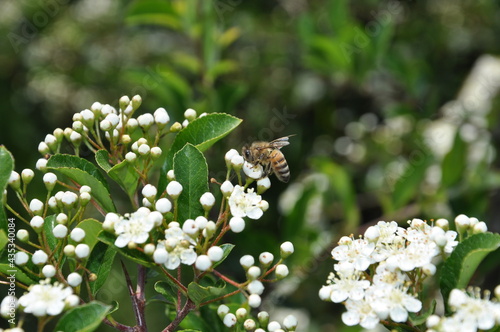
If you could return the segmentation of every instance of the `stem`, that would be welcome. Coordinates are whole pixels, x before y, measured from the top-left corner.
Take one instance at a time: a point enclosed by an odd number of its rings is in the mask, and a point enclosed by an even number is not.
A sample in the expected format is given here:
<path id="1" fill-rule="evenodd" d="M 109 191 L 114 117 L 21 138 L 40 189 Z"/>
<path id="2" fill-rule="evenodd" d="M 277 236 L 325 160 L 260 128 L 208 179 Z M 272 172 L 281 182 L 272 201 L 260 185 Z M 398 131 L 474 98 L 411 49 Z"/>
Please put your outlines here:
<path id="1" fill-rule="evenodd" d="M 175 283 L 179 288 L 182 292 L 186 294 L 187 293 L 187 289 L 180 281 L 175 278 L 167 271 L 166 270 L 163 266 L 159 267 L 161 268 L 165 275 Z"/>
<path id="2" fill-rule="evenodd" d="M 242 287 L 240 286 L 242 285 L 230 279 L 224 275 L 214 269 L 214 270 L 211 271 L 220 278 L 227 282 L 228 283 L 238 288 Z"/>
<path id="3" fill-rule="evenodd" d="M 125 277 L 127 286 L 132 303 L 132 305 L 137 324 L 134 329 L 134 331 L 141 332 L 146 332 L 147 330 L 145 319 L 144 310 L 145 305 L 144 296 L 145 271 L 144 267 L 139 265 L 139 269 L 137 286 L 138 292 L 134 292 L 131 280 L 127 270 L 122 260 L 121 262 L 122 268 L 124 272 Z"/>
<path id="4" fill-rule="evenodd" d="M 187 315 L 196 308 L 195 304 L 192 300 L 188 299 L 187 300 L 184 306 L 181 311 L 179 311 L 176 317 L 162 332 L 173 332 Z"/>

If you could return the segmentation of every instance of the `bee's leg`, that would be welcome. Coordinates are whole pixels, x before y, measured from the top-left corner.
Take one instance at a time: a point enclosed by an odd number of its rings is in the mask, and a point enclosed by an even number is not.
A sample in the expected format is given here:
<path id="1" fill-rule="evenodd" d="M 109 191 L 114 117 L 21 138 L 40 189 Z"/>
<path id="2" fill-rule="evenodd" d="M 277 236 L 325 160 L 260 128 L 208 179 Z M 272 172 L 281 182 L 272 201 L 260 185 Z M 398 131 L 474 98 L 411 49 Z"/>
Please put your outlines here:
<path id="1" fill-rule="evenodd" d="M 271 163 L 270 162 L 266 164 L 263 168 L 264 172 L 264 176 L 269 176 L 273 171 Z"/>

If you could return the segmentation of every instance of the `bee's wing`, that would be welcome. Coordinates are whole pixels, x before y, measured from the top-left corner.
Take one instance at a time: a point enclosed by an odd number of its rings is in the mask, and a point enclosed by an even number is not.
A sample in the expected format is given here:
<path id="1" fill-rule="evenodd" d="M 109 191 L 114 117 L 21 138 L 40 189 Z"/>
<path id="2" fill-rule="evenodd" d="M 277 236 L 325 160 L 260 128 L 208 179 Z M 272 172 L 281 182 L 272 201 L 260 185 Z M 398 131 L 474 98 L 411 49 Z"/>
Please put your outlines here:
<path id="1" fill-rule="evenodd" d="M 289 137 L 294 135 L 290 135 L 288 136 L 282 137 L 272 141 L 269 144 L 270 147 L 274 148 L 279 149 L 290 144 L 289 141 Z"/>

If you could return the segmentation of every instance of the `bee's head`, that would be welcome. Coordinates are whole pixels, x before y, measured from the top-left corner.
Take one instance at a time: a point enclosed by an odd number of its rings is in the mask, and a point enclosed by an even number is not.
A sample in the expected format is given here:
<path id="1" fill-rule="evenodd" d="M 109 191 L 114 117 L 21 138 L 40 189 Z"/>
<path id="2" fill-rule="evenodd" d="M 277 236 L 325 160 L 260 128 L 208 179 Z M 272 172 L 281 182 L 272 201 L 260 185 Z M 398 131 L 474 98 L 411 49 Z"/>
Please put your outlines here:
<path id="1" fill-rule="evenodd" d="M 242 155 L 246 161 L 251 162 L 252 158 L 252 156 L 249 145 L 244 145 L 242 149 Z"/>

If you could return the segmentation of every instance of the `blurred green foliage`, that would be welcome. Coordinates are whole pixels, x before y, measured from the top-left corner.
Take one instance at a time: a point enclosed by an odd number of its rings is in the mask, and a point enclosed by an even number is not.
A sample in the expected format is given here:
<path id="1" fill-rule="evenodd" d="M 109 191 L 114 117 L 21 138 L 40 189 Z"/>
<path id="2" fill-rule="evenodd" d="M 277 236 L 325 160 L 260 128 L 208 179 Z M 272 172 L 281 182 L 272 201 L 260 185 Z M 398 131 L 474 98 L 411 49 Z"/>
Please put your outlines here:
<path id="1" fill-rule="evenodd" d="M 269 292 L 267 306 L 303 309 L 308 331 L 347 331 L 337 318 L 339 307 L 318 301 L 317 293 L 331 268 L 329 250 L 341 234 L 359 233 L 371 223 L 381 220 L 404 222 L 410 218 L 452 218 L 461 212 L 487 221 L 491 230 L 500 231 L 497 158 L 500 75 L 475 84 L 478 88 L 468 95 L 464 84 L 479 59 L 500 54 L 500 4 L 496 1 L 399 1 L 347 0 L 254 2 L 238 0 L 157 0 L 117 1 L 79 0 L 23 1 L 6 0 L 0 13 L 0 60 L 0 143 L 6 145 L 16 158 L 16 170 L 35 165 L 37 143 L 55 128 L 67 126 L 73 113 L 89 107 L 95 100 L 109 104 L 123 95 L 141 94 L 145 110 L 165 106 L 173 119 L 180 120 L 185 109 L 193 108 L 200 112 L 226 112 L 246 120 L 237 130 L 206 153 L 211 177 L 221 180 L 225 174 L 223 155 L 230 148 L 240 149 L 243 143 L 295 134 L 291 145 L 283 149 L 293 175 L 288 185 L 275 181 L 265 197 L 270 203 L 270 210 L 242 236 L 234 235 L 228 241 L 239 244 L 228 259 L 235 264 L 231 274 L 243 273 L 238 265 L 238 255 L 269 250 L 288 239 L 297 246 L 292 258 L 295 276 L 286 286 Z M 486 58 L 493 64 L 486 72 L 498 73 L 498 58 Z M 109 304 L 114 298 L 102 296 Z M 489 279 L 478 276 L 478 283 Z"/>

